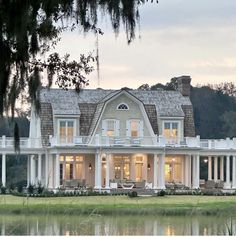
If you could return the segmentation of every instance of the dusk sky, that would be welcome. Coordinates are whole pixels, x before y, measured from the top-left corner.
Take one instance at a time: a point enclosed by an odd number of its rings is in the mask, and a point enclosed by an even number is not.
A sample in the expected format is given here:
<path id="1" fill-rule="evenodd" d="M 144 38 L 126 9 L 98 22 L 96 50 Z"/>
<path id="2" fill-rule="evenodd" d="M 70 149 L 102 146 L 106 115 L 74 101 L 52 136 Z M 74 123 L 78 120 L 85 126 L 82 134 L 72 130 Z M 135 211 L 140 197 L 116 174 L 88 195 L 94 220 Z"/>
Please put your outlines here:
<path id="1" fill-rule="evenodd" d="M 100 63 L 100 87 L 117 89 L 123 87 L 127 87 L 136 88 L 145 83 L 152 85 L 159 82 L 164 84 L 169 81 L 172 77 L 183 75 L 191 75 L 193 85 L 210 83 L 231 82 L 236 82 L 236 0 L 217 1 L 213 0 L 160 0 L 158 4 L 154 3 L 147 3 L 140 7 L 141 22 L 140 23 L 140 34 L 137 26 L 136 39 L 129 45 L 127 44 L 126 37 L 122 28 L 117 39 L 111 28 L 108 17 L 106 17 L 99 23 L 98 27 L 102 28 L 104 35 L 99 37 Z M 56 49 L 61 54 L 69 53 L 72 59 L 78 59 L 79 53 L 87 53 L 95 50 L 95 36 L 90 33 L 85 36 L 75 31 L 73 32 L 66 32 L 62 34 L 62 38 Z M 96 71 L 87 77 L 90 81 L 89 88 L 98 88 L 98 83 Z"/>

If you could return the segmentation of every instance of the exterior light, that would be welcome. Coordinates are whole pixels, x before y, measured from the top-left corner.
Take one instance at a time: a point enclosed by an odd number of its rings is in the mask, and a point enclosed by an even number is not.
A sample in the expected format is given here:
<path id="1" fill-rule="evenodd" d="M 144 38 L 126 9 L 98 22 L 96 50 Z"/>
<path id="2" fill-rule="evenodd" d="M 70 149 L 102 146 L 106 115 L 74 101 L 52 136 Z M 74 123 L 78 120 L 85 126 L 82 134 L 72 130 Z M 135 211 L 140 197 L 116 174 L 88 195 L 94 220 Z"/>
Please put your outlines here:
<path id="1" fill-rule="evenodd" d="M 92 166 L 90 162 L 89 166 L 89 170 L 92 170 Z"/>
<path id="2" fill-rule="evenodd" d="M 175 160 L 175 158 L 172 158 L 173 163 Z"/>
<path id="3" fill-rule="evenodd" d="M 149 162 L 147 167 L 149 171 L 151 168 L 150 163 Z"/>
<path id="4" fill-rule="evenodd" d="M 208 159 L 204 159 L 204 163 L 207 163 L 208 161 Z"/>

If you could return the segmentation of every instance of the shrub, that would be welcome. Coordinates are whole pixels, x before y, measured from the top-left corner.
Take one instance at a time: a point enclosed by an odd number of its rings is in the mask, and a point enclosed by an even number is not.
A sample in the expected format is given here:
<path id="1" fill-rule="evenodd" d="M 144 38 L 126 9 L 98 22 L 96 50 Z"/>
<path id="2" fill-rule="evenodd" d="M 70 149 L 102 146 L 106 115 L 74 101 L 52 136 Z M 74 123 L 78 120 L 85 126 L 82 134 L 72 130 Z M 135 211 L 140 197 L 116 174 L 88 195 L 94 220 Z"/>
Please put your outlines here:
<path id="1" fill-rule="evenodd" d="M 158 194 L 158 196 L 165 196 L 166 195 L 166 191 L 165 190 L 161 190 Z"/>
<path id="2" fill-rule="evenodd" d="M 1 186 L 0 188 L 1 192 L 1 194 L 6 194 L 6 187 L 5 186 Z"/>
<path id="3" fill-rule="evenodd" d="M 44 188 L 41 183 L 38 183 L 38 185 L 36 189 L 37 190 L 37 194 L 42 194 L 44 189 Z"/>
<path id="4" fill-rule="evenodd" d="M 35 187 L 34 185 L 30 184 L 29 185 L 27 188 L 27 190 L 28 194 L 32 195 L 34 193 Z"/>
<path id="5" fill-rule="evenodd" d="M 138 195 L 136 191 L 132 191 L 128 193 L 128 196 L 131 198 L 137 197 Z"/>
<path id="6" fill-rule="evenodd" d="M 18 184 L 17 188 L 17 192 L 20 193 L 24 192 L 23 191 L 23 185 L 22 184 Z"/>

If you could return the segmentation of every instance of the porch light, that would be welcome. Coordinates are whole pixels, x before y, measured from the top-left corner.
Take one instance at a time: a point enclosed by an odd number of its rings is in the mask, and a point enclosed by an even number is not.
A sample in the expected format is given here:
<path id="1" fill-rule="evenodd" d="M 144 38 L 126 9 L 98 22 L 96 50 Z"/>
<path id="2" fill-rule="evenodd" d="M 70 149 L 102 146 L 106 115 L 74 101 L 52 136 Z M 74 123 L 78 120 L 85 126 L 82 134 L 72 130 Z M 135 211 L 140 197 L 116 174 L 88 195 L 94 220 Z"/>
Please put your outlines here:
<path id="1" fill-rule="evenodd" d="M 92 170 L 92 166 L 90 162 L 89 166 L 89 170 Z"/>
<path id="2" fill-rule="evenodd" d="M 150 163 L 149 162 L 147 167 L 149 171 L 151 168 Z"/>
<path id="3" fill-rule="evenodd" d="M 175 158 L 172 158 L 172 161 L 175 162 Z"/>
<path id="4" fill-rule="evenodd" d="M 208 161 L 208 159 L 204 159 L 204 163 L 207 163 Z"/>

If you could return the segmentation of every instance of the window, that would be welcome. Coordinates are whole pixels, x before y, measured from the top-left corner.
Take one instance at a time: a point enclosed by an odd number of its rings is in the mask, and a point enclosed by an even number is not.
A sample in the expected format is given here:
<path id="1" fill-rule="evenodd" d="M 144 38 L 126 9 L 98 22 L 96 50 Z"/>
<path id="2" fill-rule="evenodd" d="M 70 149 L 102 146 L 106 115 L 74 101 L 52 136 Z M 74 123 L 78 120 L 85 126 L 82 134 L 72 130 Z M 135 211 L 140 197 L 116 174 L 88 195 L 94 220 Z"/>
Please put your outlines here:
<path id="1" fill-rule="evenodd" d="M 142 120 L 134 119 L 130 119 L 132 120 L 127 120 L 126 123 L 126 136 L 129 137 L 135 138 L 139 137 L 143 137 L 143 122 Z"/>
<path id="2" fill-rule="evenodd" d="M 74 127 L 75 121 L 71 120 L 59 120 L 59 132 L 60 142 L 63 143 L 73 143 L 74 131 L 75 125 Z"/>
<path id="3" fill-rule="evenodd" d="M 115 121 L 113 120 L 107 120 L 107 128 L 106 135 L 109 136 L 114 136 L 115 134 Z"/>
<path id="4" fill-rule="evenodd" d="M 164 130 L 163 135 L 167 138 L 177 138 L 179 134 L 178 133 L 178 122 L 164 122 Z"/>
<path id="5" fill-rule="evenodd" d="M 102 136 L 114 137 L 118 137 L 119 135 L 119 120 L 111 119 L 106 119 L 102 121 Z"/>
<path id="6" fill-rule="evenodd" d="M 128 110 L 129 108 L 127 104 L 123 103 L 122 103 L 117 106 L 117 110 Z"/>
<path id="7" fill-rule="evenodd" d="M 139 129 L 139 122 L 134 120 L 132 121 L 131 122 L 131 137 L 138 137 L 139 133 L 138 135 Z"/>

